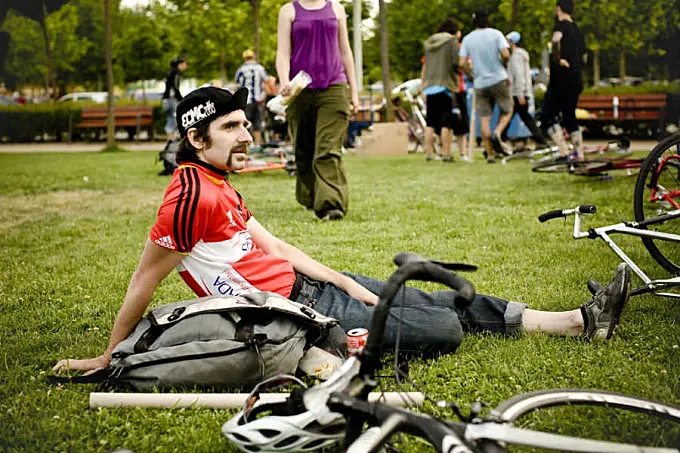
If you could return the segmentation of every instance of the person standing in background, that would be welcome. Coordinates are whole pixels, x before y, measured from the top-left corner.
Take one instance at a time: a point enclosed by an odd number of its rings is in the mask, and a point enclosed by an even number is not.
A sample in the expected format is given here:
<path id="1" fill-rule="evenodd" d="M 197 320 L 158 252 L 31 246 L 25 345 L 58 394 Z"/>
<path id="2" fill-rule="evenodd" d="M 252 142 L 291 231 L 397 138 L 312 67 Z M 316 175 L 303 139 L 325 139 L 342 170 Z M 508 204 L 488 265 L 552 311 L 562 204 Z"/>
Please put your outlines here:
<path id="1" fill-rule="evenodd" d="M 237 70 L 235 78 L 237 83 L 248 89 L 248 99 L 245 108 L 245 113 L 246 117 L 250 123 L 253 132 L 254 144 L 257 146 L 262 146 L 263 112 L 265 96 L 264 88 L 264 84 L 270 77 L 265 68 L 256 61 L 255 54 L 252 49 L 246 49 L 242 55 L 244 62 Z"/>
<path id="2" fill-rule="evenodd" d="M 511 91 L 514 103 L 514 112 L 518 114 L 531 133 L 537 146 L 541 148 L 547 146 L 540 130 L 536 125 L 533 117 L 529 112 L 529 100 L 533 95 L 533 90 L 530 66 L 530 58 L 528 52 L 518 45 L 521 39 L 521 34 L 516 31 L 512 31 L 506 36 L 511 48 L 511 54 L 508 65 L 508 73 Z"/>
<path id="3" fill-rule="evenodd" d="M 342 160 L 342 143 L 347 129 L 350 113 L 358 111 L 359 101 L 355 78 L 354 63 L 348 36 L 346 11 L 341 3 L 322 0 L 296 0 L 281 7 L 278 20 L 276 68 L 281 86 L 280 93 L 284 97 L 291 94 L 290 80 L 300 71 L 306 71 L 311 77 L 312 81 L 289 105 L 286 113 L 291 137 L 293 142 L 297 167 L 296 196 L 298 203 L 315 212 L 318 218 L 325 220 L 341 220 L 348 212 L 349 190 L 345 171 Z"/>
<path id="4" fill-rule="evenodd" d="M 180 90 L 180 75 L 188 66 L 186 59 L 180 57 L 171 61 L 170 65 L 171 69 L 165 81 L 165 88 L 162 99 L 162 107 L 167 117 L 166 124 L 164 129 L 168 140 L 174 140 L 177 136 L 176 109 L 179 102 L 182 98 Z"/>
<path id="5" fill-rule="evenodd" d="M 460 91 L 458 66 L 459 30 L 457 22 L 453 18 L 448 18 L 438 27 L 436 32 L 424 42 L 425 57 L 422 72 L 422 80 L 423 92 L 426 96 L 427 112 L 427 127 L 425 131 L 425 142 L 426 160 L 433 161 L 435 135 L 440 135 L 442 144 L 441 156 L 443 162 L 454 162 L 451 153 L 451 145 L 455 123 L 460 121 L 460 110 L 455 95 Z"/>
<path id="6" fill-rule="evenodd" d="M 576 110 L 580 94 L 583 89 L 581 70 L 585 62 L 585 41 L 582 33 L 571 17 L 574 9 L 574 0 L 558 0 L 555 9 L 555 18 L 556 22 L 553 32 L 551 43 L 552 49 L 550 63 L 550 76 L 548 88 L 545 94 L 543 108 L 541 114 L 541 128 L 547 132 L 555 143 L 560 149 L 560 155 L 565 158 L 584 159 L 584 151 L 582 135 L 576 117 Z M 562 122 L 568 133 L 576 154 L 568 157 L 569 149 L 564 138 L 564 134 L 558 120 L 560 112 L 562 116 Z"/>
<path id="7" fill-rule="evenodd" d="M 476 99 L 476 108 L 480 117 L 482 139 L 489 164 L 495 162 L 494 153 L 501 154 L 509 154 L 509 147 L 501 139 L 501 135 L 512 117 L 513 109 L 513 104 L 510 92 L 508 77 L 504 64 L 510 57 L 508 44 L 503 34 L 499 30 L 489 27 L 488 13 L 484 10 L 478 10 L 473 14 L 473 19 L 476 29 L 464 37 L 459 54 L 459 65 L 473 81 Z M 499 106 L 501 113 L 499 120 L 492 133 L 490 125 L 495 103 Z"/>

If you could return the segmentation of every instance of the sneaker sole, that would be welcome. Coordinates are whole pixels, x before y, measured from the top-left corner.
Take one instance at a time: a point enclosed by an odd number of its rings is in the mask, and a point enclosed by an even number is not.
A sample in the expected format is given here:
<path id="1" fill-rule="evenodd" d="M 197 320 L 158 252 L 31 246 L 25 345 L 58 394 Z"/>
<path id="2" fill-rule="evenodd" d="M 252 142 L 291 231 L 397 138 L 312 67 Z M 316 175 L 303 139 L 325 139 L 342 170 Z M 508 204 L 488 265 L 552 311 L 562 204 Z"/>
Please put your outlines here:
<path id="1" fill-rule="evenodd" d="M 621 294 L 624 296 L 618 302 L 611 320 L 609 327 L 607 331 L 606 339 L 611 339 L 615 330 L 619 323 L 622 312 L 626 304 L 630 297 L 631 283 L 631 277 L 630 270 L 626 264 L 622 264 L 626 269 L 625 273 L 625 277 L 622 282 Z"/>

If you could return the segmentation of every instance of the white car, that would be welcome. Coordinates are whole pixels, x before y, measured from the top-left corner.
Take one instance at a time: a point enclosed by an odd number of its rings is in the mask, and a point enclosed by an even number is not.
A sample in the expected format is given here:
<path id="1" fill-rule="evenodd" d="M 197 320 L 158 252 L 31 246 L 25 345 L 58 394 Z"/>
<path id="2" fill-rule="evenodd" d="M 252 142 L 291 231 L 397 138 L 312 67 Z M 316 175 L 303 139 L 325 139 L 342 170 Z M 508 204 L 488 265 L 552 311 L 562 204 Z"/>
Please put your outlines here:
<path id="1" fill-rule="evenodd" d="M 420 91 L 421 87 L 421 79 L 411 79 L 400 84 L 393 88 L 392 92 L 394 96 L 405 89 L 409 91 L 414 98 Z"/>
<path id="2" fill-rule="evenodd" d="M 59 98 L 57 102 L 66 102 L 70 101 L 77 102 L 92 102 L 101 104 L 106 103 L 108 94 L 107 92 L 79 92 L 77 93 L 73 93 L 67 94 Z"/>

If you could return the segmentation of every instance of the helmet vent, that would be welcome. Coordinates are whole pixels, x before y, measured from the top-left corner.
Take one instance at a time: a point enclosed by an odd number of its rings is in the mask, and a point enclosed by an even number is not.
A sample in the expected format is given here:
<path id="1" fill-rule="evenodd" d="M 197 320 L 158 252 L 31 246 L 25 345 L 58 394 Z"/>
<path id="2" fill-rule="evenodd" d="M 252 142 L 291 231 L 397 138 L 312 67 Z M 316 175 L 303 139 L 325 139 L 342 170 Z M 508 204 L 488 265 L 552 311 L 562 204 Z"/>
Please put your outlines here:
<path id="1" fill-rule="evenodd" d="M 277 436 L 281 435 L 281 431 L 277 430 L 269 429 L 259 429 L 258 432 L 264 436 L 271 439 Z"/>
<path id="2" fill-rule="evenodd" d="M 301 438 L 298 436 L 290 436 L 286 438 L 279 442 L 274 445 L 274 448 L 280 448 L 288 446 L 296 442 Z"/>

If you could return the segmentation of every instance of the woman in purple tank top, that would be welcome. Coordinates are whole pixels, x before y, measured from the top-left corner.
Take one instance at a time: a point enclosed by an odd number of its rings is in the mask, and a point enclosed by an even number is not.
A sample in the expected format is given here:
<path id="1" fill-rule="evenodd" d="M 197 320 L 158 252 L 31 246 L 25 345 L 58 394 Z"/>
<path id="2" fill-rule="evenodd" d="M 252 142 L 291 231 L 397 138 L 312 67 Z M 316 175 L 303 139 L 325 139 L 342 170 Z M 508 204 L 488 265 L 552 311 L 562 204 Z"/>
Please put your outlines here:
<path id="1" fill-rule="evenodd" d="M 290 95 L 290 80 L 300 71 L 306 71 L 313 80 L 289 105 L 286 114 L 295 151 L 297 170 L 296 199 L 300 204 L 314 211 L 318 217 L 324 220 L 341 220 L 347 212 L 349 193 L 345 171 L 342 162 L 342 145 L 350 114 L 358 108 L 358 95 L 356 87 L 353 57 L 349 42 L 345 9 L 340 3 L 323 0 L 296 0 L 281 7 L 278 22 L 278 41 L 276 65 L 281 87 L 280 95 Z"/>

